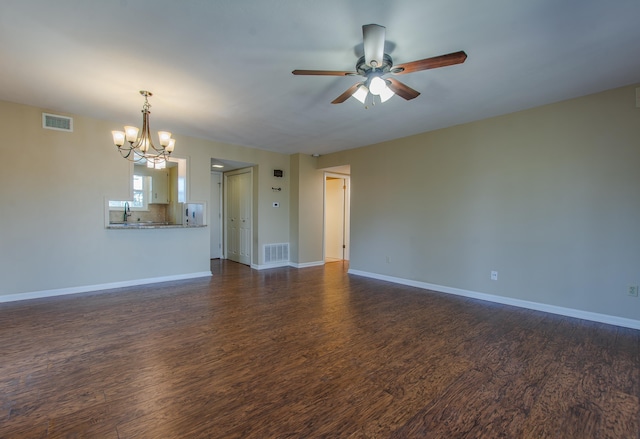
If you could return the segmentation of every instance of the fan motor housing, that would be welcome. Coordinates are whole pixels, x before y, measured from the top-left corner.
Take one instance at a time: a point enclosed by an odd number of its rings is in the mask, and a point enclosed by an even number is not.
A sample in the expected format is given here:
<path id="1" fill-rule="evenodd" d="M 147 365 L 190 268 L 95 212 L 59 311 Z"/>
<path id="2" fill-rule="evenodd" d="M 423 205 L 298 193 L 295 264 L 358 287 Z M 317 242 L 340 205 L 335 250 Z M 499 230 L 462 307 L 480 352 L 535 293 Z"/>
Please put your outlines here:
<path id="1" fill-rule="evenodd" d="M 374 68 L 366 64 L 364 56 L 360 57 L 356 65 L 356 71 L 361 75 L 367 77 L 370 73 L 374 71 L 378 71 L 382 74 L 389 73 L 393 65 L 392 59 L 386 52 L 383 56 L 383 61 L 381 66 Z"/>

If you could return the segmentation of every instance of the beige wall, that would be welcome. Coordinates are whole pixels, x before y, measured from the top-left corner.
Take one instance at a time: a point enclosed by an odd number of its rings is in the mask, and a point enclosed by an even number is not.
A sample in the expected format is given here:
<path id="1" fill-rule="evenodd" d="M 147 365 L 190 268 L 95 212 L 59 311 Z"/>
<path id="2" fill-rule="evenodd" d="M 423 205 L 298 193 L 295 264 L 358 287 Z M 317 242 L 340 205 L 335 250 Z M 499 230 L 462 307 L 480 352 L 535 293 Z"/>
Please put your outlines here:
<path id="1" fill-rule="evenodd" d="M 299 190 L 300 168 L 299 164 L 300 160 L 300 154 L 294 154 L 290 156 L 290 177 L 291 187 L 289 193 L 290 216 L 289 225 L 290 261 L 297 264 L 299 260 Z"/>
<path id="2" fill-rule="evenodd" d="M 323 259 L 323 184 L 324 172 L 317 169 L 317 158 L 302 154 L 293 154 L 291 158 L 291 167 L 294 180 L 290 200 L 292 214 L 290 240 L 292 246 L 291 257 L 292 262 L 299 264 L 308 264 L 321 263 Z"/>
<path id="3" fill-rule="evenodd" d="M 352 188 L 351 269 L 499 296 L 621 317 L 640 320 L 640 299 L 627 296 L 628 285 L 640 285 L 640 109 L 635 106 L 635 85 L 594 95 L 393 141 L 321 157 L 318 168 L 350 163 Z M 499 281 L 490 281 L 490 270 L 499 271 Z"/>
<path id="4" fill-rule="evenodd" d="M 284 243 L 289 242 L 289 211 L 290 207 L 289 198 L 290 186 L 289 155 L 261 152 L 264 156 L 262 163 L 258 168 L 257 174 L 254 169 L 254 180 L 257 176 L 257 187 L 258 199 L 254 199 L 260 215 L 258 219 L 257 229 L 258 233 L 254 233 L 254 239 L 257 239 L 256 245 L 259 251 L 254 253 L 254 263 L 263 264 L 263 248 L 265 244 Z M 274 177 L 272 172 L 276 169 L 284 171 L 284 177 Z M 280 187 L 282 191 L 273 191 L 272 187 Z M 280 207 L 273 208 L 273 202 L 278 202 Z M 267 160 L 267 157 L 276 157 L 276 159 Z"/>
<path id="5" fill-rule="evenodd" d="M 209 272 L 209 229 L 105 230 L 105 199 L 127 199 L 130 195 L 130 163 L 120 157 L 111 141 L 110 131 L 123 124 L 92 119 L 74 115 L 74 131 L 70 133 L 42 129 L 41 117 L 42 109 L 0 101 L 0 129 L 5 134 L 0 149 L 4 164 L 0 179 L 0 295 L 42 292 L 172 276 L 182 276 Z M 287 177 L 289 168 L 289 156 L 281 154 L 176 135 L 177 142 L 175 156 L 188 159 L 188 202 L 208 202 L 210 198 L 210 161 L 212 157 L 256 164 L 254 192 L 254 263 L 262 264 L 261 246 L 265 243 L 287 242 L 289 235 L 289 208 L 286 202 L 278 210 L 271 207 L 273 201 L 281 201 L 282 195 L 272 192 L 272 169 L 283 169 Z"/>

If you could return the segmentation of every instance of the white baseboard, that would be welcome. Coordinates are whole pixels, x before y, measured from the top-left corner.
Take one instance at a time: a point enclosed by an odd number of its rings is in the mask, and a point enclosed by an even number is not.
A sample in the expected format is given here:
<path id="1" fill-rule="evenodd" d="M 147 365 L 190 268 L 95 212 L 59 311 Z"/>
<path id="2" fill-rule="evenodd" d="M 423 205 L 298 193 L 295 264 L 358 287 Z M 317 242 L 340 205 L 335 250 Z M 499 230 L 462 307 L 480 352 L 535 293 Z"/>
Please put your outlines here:
<path id="1" fill-rule="evenodd" d="M 185 274 L 133 280 L 83 286 L 21 293 L 5 295 L 0 295 L 0 303 L 50 297 L 59 296 L 104 290 L 148 284 L 171 281 L 191 279 L 195 278 L 212 276 L 211 270 L 210 271 L 200 272 Z"/>
<path id="2" fill-rule="evenodd" d="M 433 284 L 407 279 L 389 276 L 357 270 L 349 269 L 347 273 L 356 275 L 429 290 L 487 301 L 497 303 L 571 317 L 624 327 L 635 329 L 640 329 L 640 321 L 631 319 L 557 306 L 507 297 L 488 294 Z"/>
<path id="3" fill-rule="evenodd" d="M 281 262 L 270 264 L 264 264 L 260 265 L 256 264 L 252 264 L 251 267 L 252 269 L 261 270 L 275 268 L 287 267 L 300 268 L 304 268 L 316 266 L 321 266 L 325 264 L 324 261 L 317 261 L 313 262 L 304 263 L 286 262 Z"/>
<path id="4" fill-rule="evenodd" d="M 326 263 L 323 261 L 313 261 L 315 262 L 299 263 L 295 263 L 293 262 L 289 263 L 290 266 L 296 268 L 304 268 L 324 265 Z"/>
<path id="5" fill-rule="evenodd" d="M 255 264 L 251 264 L 251 268 L 257 270 L 261 270 L 274 268 L 287 267 L 289 266 L 289 262 L 284 261 L 286 262 L 280 262 L 268 264 L 260 264 L 262 265 Z"/>

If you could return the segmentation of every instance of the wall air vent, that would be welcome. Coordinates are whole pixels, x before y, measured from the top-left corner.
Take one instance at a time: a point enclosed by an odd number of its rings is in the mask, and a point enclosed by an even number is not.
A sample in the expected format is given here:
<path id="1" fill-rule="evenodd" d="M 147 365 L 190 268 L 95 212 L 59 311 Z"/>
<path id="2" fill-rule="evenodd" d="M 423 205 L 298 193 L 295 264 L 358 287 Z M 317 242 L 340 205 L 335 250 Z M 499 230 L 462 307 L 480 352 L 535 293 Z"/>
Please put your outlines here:
<path id="1" fill-rule="evenodd" d="M 264 263 L 268 264 L 280 262 L 289 262 L 289 243 L 280 243 L 278 244 L 264 244 Z"/>
<path id="2" fill-rule="evenodd" d="M 46 113 L 42 113 L 42 118 L 43 128 L 48 129 L 56 130 L 60 131 L 73 132 L 73 118 L 65 116 L 58 115 Z"/>

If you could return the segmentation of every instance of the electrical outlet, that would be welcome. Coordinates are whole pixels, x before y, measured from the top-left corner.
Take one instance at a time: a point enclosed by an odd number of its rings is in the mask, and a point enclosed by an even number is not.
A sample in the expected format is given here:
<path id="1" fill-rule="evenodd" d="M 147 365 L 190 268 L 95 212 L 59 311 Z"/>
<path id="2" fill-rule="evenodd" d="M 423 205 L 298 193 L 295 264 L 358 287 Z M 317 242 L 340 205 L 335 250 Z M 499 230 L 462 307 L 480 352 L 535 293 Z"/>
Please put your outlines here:
<path id="1" fill-rule="evenodd" d="M 629 296 L 638 297 L 638 286 L 636 285 L 632 286 L 629 286 L 628 290 L 628 294 Z"/>
<path id="2" fill-rule="evenodd" d="M 490 276 L 491 280 L 497 281 L 498 279 L 498 272 L 496 271 L 491 271 L 491 272 Z"/>

